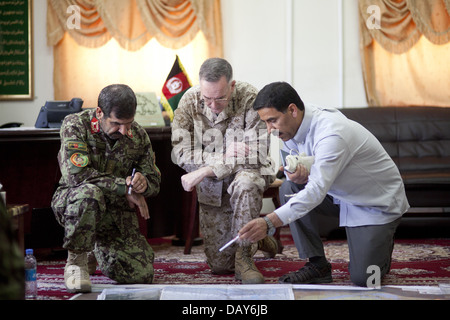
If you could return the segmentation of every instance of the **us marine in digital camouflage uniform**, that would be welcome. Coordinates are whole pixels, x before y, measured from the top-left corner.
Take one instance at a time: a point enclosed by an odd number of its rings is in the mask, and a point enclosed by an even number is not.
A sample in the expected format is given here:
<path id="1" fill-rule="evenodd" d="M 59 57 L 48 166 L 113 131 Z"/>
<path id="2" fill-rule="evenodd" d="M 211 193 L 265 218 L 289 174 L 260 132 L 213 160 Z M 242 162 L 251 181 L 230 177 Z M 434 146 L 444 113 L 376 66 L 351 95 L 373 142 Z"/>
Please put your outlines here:
<path id="1" fill-rule="evenodd" d="M 65 285 L 70 292 L 89 292 L 91 288 L 88 271 L 88 253 L 93 252 L 103 274 L 120 283 L 151 283 L 154 275 L 153 265 L 154 253 L 144 236 L 140 233 L 136 212 L 136 208 L 145 219 L 149 218 L 148 208 L 145 198 L 156 195 L 159 191 L 161 176 L 155 164 L 155 159 L 150 140 L 145 130 L 134 121 L 136 109 L 136 98 L 132 89 L 125 85 L 111 85 L 102 90 L 98 99 L 98 107 L 93 110 L 87 110 L 66 117 L 61 128 L 61 146 L 58 156 L 62 177 L 52 200 L 52 207 L 58 221 L 65 229 L 63 248 L 68 249 L 68 257 L 65 269 Z M 136 174 L 131 182 L 132 169 L 136 168 Z M 133 192 L 128 193 L 128 187 L 131 183 Z M 91 273 L 95 270 L 95 264 L 90 265 Z"/>
<path id="2" fill-rule="evenodd" d="M 172 130 L 173 160 L 188 173 L 182 177 L 182 185 L 187 192 L 196 187 L 200 212 L 200 230 L 205 242 L 205 252 L 208 263 L 213 272 L 219 274 L 235 272 L 235 277 L 245 283 L 264 283 L 264 278 L 254 264 L 253 256 L 258 248 L 274 256 L 281 248 L 273 237 L 267 237 L 257 244 L 241 243 L 219 252 L 219 248 L 237 235 L 239 230 L 249 221 L 259 216 L 262 206 L 262 194 L 274 180 L 273 162 L 267 154 L 269 147 L 269 139 L 266 127 L 252 107 L 258 91 L 247 83 L 237 82 L 232 79 L 232 67 L 225 59 L 213 58 L 205 61 L 200 70 L 200 85 L 189 89 L 183 96 L 174 114 Z"/>

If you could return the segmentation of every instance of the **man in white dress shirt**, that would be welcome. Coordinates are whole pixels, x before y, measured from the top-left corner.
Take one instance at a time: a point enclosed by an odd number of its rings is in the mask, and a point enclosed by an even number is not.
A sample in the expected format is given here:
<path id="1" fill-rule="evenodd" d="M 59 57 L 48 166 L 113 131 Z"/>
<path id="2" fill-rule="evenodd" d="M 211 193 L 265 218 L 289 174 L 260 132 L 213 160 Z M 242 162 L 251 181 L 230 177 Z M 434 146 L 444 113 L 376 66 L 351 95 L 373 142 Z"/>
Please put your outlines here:
<path id="1" fill-rule="evenodd" d="M 319 232 L 319 219 L 339 216 L 339 222 L 346 230 L 349 248 L 349 271 L 352 282 L 359 286 L 370 286 L 375 279 L 371 276 L 378 272 L 379 280 L 389 271 L 394 240 L 394 234 L 402 216 L 409 208 L 402 179 L 395 164 L 376 138 L 361 125 L 348 119 L 336 109 L 326 109 L 303 103 L 297 92 L 288 84 L 281 81 L 267 85 L 259 93 L 253 106 L 267 126 L 269 132 L 277 135 L 284 142 L 283 150 L 315 157 L 310 172 L 300 164 L 293 173 L 286 172 L 287 178 L 280 190 L 280 197 L 283 205 L 267 216 L 268 219 L 258 218 L 251 221 L 241 229 L 239 237 L 243 240 L 258 241 L 268 234 L 271 228 L 289 224 L 300 258 L 309 260 L 303 268 L 280 277 L 280 283 L 324 283 L 331 282 L 331 264 L 327 261 Z"/>

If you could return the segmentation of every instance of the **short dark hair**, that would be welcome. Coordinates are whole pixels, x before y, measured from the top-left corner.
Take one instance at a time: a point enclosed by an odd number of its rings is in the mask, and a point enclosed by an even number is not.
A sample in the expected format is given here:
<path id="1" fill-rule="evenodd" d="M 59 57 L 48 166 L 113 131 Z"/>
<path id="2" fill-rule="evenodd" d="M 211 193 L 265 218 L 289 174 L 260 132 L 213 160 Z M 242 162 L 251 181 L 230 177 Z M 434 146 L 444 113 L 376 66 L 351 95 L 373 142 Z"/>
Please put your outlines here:
<path id="1" fill-rule="evenodd" d="M 299 110 L 304 110 L 304 104 L 297 92 L 291 85 L 285 82 L 275 82 L 265 86 L 258 94 L 256 98 L 253 106 L 254 110 L 258 110 L 264 108 L 269 108 L 273 107 L 278 111 L 284 113 L 287 111 L 288 106 L 292 103 L 296 105 Z"/>
<path id="2" fill-rule="evenodd" d="M 233 72 L 232 67 L 230 63 L 224 59 L 220 58 L 209 58 L 201 65 L 199 73 L 199 79 L 214 83 L 219 81 L 224 75 L 228 83 L 233 79 Z"/>
<path id="3" fill-rule="evenodd" d="M 118 119 L 129 119 L 134 117 L 136 112 L 137 102 L 135 94 L 132 89 L 128 86 L 123 84 L 114 84 L 106 87 L 102 89 L 99 95 L 98 100 L 98 105 L 108 119 L 113 111 L 115 115 Z"/>

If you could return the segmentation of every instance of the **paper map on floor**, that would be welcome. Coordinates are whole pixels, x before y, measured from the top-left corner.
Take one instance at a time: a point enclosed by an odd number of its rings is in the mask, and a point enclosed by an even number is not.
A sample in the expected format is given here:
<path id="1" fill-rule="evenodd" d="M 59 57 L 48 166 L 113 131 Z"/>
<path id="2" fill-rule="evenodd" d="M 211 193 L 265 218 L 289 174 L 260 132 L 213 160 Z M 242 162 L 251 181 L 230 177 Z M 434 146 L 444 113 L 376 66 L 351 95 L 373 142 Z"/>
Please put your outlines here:
<path id="1" fill-rule="evenodd" d="M 294 300 L 293 290 L 291 285 L 284 285 L 279 284 L 275 285 L 186 285 L 164 286 L 154 286 L 150 285 L 146 287 L 116 287 L 104 289 L 98 297 L 98 300 Z"/>
<path id="2" fill-rule="evenodd" d="M 218 285 L 213 286 L 209 285 L 201 285 L 197 286 L 187 285 L 182 285 L 178 286 L 170 286 L 163 289 L 161 295 L 161 300 L 293 300 L 294 296 L 291 285 Z"/>
<path id="3" fill-rule="evenodd" d="M 109 289 L 104 289 L 100 295 L 98 295 L 97 300 L 160 300 L 161 290 L 160 288 L 111 288 Z"/>

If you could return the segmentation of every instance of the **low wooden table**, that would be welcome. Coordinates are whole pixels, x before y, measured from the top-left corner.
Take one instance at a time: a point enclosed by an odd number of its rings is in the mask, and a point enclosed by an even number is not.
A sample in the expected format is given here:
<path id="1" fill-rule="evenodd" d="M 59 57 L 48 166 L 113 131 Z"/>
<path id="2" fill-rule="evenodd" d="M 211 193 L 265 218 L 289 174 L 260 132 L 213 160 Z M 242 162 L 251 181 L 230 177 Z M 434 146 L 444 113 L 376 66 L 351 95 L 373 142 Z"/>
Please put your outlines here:
<path id="1" fill-rule="evenodd" d="M 29 210 L 29 205 L 27 204 L 19 204 L 17 205 L 13 204 L 9 204 L 11 205 L 7 205 L 7 212 L 11 215 L 13 222 L 13 229 L 16 234 L 16 236 L 20 250 L 21 250 L 23 254 L 25 249 L 24 246 L 24 216 Z"/>

